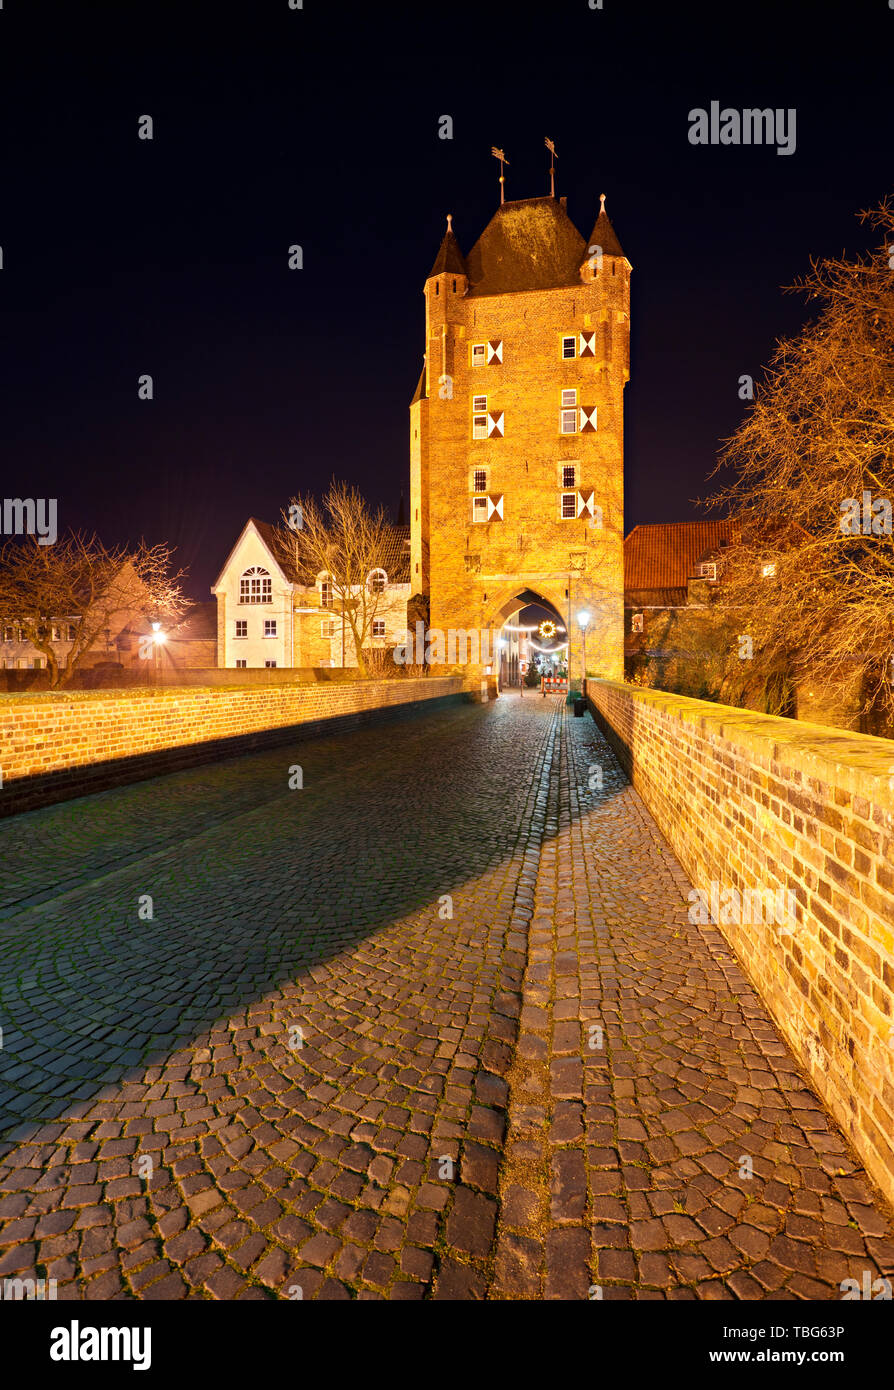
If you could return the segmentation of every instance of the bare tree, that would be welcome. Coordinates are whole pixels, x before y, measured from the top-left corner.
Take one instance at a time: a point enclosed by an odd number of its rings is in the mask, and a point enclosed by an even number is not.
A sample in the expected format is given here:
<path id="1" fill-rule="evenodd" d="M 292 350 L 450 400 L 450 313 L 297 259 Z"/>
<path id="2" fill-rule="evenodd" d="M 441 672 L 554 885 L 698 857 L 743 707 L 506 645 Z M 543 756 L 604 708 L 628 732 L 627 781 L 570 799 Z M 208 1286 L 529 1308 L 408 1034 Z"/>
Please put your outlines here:
<path id="1" fill-rule="evenodd" d="M 741 428 L 726 444 L 717 466 L 732 465 L 737 477 L 709 501 L 739 519 L 738 537 L 724 562 L 724 603 L 739 633 L 752 638 L 753 656 L 745 664 L 734 646 L 728 656 L 725 688 L 762 687 L 769 707 L 786 699 L 790 683 L 813 675 L 841 689 L 858 689 L 862 709 L 894 713 L 891 679 L 894 650 L 894 540 L 890 523 L 894 498 L 894 202 L 888 199 L 859 217 L 882 233 L 882 246 L 869 256 L 811 261 L 811 273 L 788 290 L 805 293 L 816 315 L 793 340 L 780 340 Z"/>
<path id="2" fill-rule="evenodd" d="M 371 578 L 376 570 L 388 568 L 395 558 L 395 532 L 382 507 L 373 510 L 357 489 L 334 479 L 321 502 L 309 495 L 293 498 L 289 507 L 283 509 L 281 523 L 276 530 L 277 545 L 294 570 L 312 585 L 321 573 L 327 575 L 331 586 L 332 606 L 347 624 L 352 635 L 359 674 L 365 678 L 369 673 L 369 665 L 363 649 L 371 631 L 373 621 L 383 604 L 382 579 Z"/>
<path id="3" fill-rule="evenodd" d="M 85 657 L 107 630 L 123 626 L 134 613 L 152 621 L 174 621 L 188 605 L 179 585 L 184 573 L 171 574 L 171 550 L 165 545 L 107 548 L 96 537 L 70 532 L 52 545 L 42 546 L 35 538 L 11 539 L 0 549 L 0 623 L 12 625 L 46 658 L 51 687 L 66 686 Z M 58 646 L 53 639 L 54 626 L 74 631 L 65 664 L 60 666 Z"/>

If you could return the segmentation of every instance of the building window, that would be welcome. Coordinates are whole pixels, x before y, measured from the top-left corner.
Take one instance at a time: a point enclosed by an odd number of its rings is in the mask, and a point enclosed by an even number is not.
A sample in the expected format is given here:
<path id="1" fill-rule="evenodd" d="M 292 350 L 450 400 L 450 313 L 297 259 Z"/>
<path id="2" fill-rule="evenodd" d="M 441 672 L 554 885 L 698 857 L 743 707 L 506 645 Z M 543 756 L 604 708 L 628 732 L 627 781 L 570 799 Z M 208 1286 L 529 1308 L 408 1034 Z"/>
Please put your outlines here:
<path id="1" fill-rule="evenodd" d="M 489 484 L 488 475 L 489 471 L 486 467 L 481 469 L 474 469 L 472 472 L 472 491 L 476 493 L 482 493 L 487 492 Z"/>
<path id="2" fill-rule="evenodd" d="M 264 620 L 264 638 L 275 638 L 277 635 L 277 624 L 276 620 Z"/>
<path id="3" fill-rule="evenodd" d="M 472 518 L 473 522 L 483 522 L 487 520 L 487 497 L 474 497 L 473 501 Z"/>
<path id="4" fill-rule="evenodd" d="M 334 637 L 335 633 L 335 623 L 334 619 L 323 619 L 321 622 L 321 638 L 330 639 Z"/>
<path id="5" fill-rule="evenodd" d="M 564 435 L 573 434 L 577 433 L 578 417 L 578 413 L 576 408 L 564 409 L 560 412 L 560 433 Z"/>
<path id="6" fill-rule="evenodd" d="M 68 629 L 68 641 L 74 641 L 76 634 L 76 629 L 74 624 L 69 624 Z"/>
<path id="7" fill-rule="evenodd" d="M 372 623 L 372 634 L 373 638 L 385 638 L 385 619 L 374 619 Z"/>
<path id="8" fill-rule="evenodd" d="M 576 407 L 577 403 L 577 388 L 563 389 L 561 395 L 561 404 L 562 408 L 569 408 Z"/>
<path id="9" fill-rule="evenodd" d="M 52 641 L 61 641 L 61 627 L 58 625 L 52 625 Z"/>
<path id="10" fill-rule="evenodd" d="M 704 578 L 712 582 L 716 582 L 717 576 L 717 567 L 716 562 L 700 563 L 697 568 L 698 577 Z"/>
<path id="11" fill-rule="evenodd" d="M 478 366 L 485 365 L 486 359 L 486 344 L 481 343 L 471 345 L 471 366 Z"/>
<path id="12" fill-rule="evenodd" d="M 247 620 L 235 620 L 235 638 L 247 638 Z"/>
<path id="13" fill-rule="evenodd" d="M 240 579 L 240 595 L 239 602 L 245 604 L 272 603 L 272 581 L 268 572 L 260 567 L 252 567 L 245 571 Z"/>
<path id="14" fill-rule="evenodd" d="M 563 359 L 575 359 L 577 343 L 575 334 L 562 337 L 562 355 Z"/>
<path id="15" fill-rule="evenodd" d="M 563 464 L 561 467 L 561 488 L 574 488 L 577 484 L 577 465 L 573 463 L 571 464 Z"/>
<path id="16" fill-rule="evenodd" d="M 14 640 L 14 632 L 12 626 L 4 627 L 3 634 L 3 641 L 10 642 Z"/>
<path id="17" fill-rule="evenodd" d="M 383 569 L 379 568 L 370 572 L 367 578 L 367 587 L 369 592 L 373 594 L 380 594 L 384 592 L 387 584 L 387 572 Z"/>
<path id="18" fill-rule="evenodd" d="M 643 612 L 633 613 L 631 623 L 631 631 L 634 633 L 643 633 Z"/>
<path id="19" fill-rule="evenodd" d="M 237 659 L 235 662 L 235 667 L 238 669 L 244 669 L 247 667 L 247 663 L 245 659 Z"/>
<path id="20" fill-rule="evenodd" d="M 277 663 L 275 659 L 265 660 L 265 668 L 276 668 Z"/>
<path id="21" fill-rule="evenodd" d="M 577 514 L 577 495 L 573 492 L 568 493 L 563 493 L 561 499 L 561 515 L 562 519 L 575 519 Z"/>
<path id="22" fill-rule="evenodd" d="M 487 415 L 473 415 L 472 420 L 472 431 L 473 439 L 477 440 L 486 439 L 488 434 L 488 419 Z"/>
<path id="23" fill-rule="evenodd" d="M 330 609 L 333 605 L 333 594 L 331 581 L 327 580 L 322 580 L 320 587 L 320 599 L 321 607 Z"/>

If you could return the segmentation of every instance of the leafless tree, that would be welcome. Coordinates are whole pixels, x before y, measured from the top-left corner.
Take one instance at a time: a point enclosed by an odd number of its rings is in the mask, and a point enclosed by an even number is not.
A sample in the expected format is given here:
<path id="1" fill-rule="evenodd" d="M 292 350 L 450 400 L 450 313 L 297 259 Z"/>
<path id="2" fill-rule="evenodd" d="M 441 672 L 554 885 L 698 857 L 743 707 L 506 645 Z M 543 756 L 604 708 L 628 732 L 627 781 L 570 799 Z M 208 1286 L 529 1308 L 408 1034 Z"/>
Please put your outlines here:
<path id="1" fill-rule="evenodd" d="M 888 199 L 859 217 L 882 235 L 878 251 L 864 256 L 811 261 L 811 273 L 787 289 L 806 294 L 815 316 L 794 339 L 780 340 L 744 422 L 722 452 L 718 463 L 735 468 L 735 482 L 721 488 L 709 502 L 739 519 L 738 536 L 724 563 L 723 600 L 740 632 L 752 637 L 753 659 L 744 663 L 735 647 L 729 651 L 726 676 L 727 688 L 764 686 L 768 708 L 785 699 L 786 683 L 813 676 L 840 688 L 858 689 L 862 708 L 892 716 L 892 658 L 894 654 L 894 541 L 890 527 L 894 496 L 894 201 Z"/>
<path id="2" fill-rule="evenodd" d="M 35 537 L 11 538 L 0 549 L 0 623 L 14 626 L 46 659 L 51 687 L 67 685 L 85 657 L 108 630 L 122 627 L 130 617 L 138 615 L 150 621 L 175 621 L 189 605 L 179 586 L 183 573 L 171 574 L 171 551 L 166 544 L 108 548 L 94 535 L 67 533 L 52 545 L 42 546 Z M 53 640 L 53 627 L 62 627 L 66 641 L 71 627 L 73 635 L 64 665 L 60 664 L 59 644 Z"/>
<path id="3" fill-rule="evenodd" d="M 383 508 L 373 509 L 359 491 L 346 483 L 333 479 L 325 496 L 319 501 L 311 495 L 297 496 L 282 513 L 282 520 L 276 531 L 277 545 L 297 573 L 312 585 L 321 573 L 330 577 L 333 609 L 342 615 L 352 634 L 359 676 L 366 677 L 370 674 L 364 647 L 371 633 L 372 623 L 382 606 L 384 595 L 379 582 L 369 577 L 378 569 L 387 569 L 395 550 L 394 530 Z"/>

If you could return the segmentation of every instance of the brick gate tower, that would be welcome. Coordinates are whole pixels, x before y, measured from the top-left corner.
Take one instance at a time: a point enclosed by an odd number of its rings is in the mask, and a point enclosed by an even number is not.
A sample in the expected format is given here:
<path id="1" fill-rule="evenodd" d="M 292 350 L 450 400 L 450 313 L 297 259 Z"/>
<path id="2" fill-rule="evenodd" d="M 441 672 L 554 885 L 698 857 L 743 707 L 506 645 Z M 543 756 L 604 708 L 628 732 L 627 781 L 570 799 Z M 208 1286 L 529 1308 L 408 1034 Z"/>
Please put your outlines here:
<path id="1" fill-rule="evenodd" d="M 425 288 L 425 363 L 410 409 L 411 483 L 411 588 L 430 597 L 430 625 L 440 630 L 497 628 L 535 595 L 554 605 L 568 626 L 570 675 L 580 677 L 583 653 L 578 614 L 589 613 L 585 656 L 588 674 L 623 678 L 623 391 L 629 376 L 629 301 L 631 269 L 603 206 L 587 242 L 566 214 L 565 199 L 549 196 L 503 203 L 465 258 L 450 220 Z"/>

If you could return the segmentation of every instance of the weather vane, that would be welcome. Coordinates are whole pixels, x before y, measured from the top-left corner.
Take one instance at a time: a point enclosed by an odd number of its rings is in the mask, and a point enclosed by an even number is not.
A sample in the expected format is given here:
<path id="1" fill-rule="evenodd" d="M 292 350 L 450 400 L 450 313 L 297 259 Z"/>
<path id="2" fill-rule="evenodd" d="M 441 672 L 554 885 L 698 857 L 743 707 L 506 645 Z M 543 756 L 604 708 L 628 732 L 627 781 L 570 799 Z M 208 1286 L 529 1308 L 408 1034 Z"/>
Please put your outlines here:
<path id="1" fill-rule="evenodd" d="M 551 191 L 550 196 L 555 198 L 554 181 L 554 161 L 558 157 L 555 148 L 554 142 L 550 138 L 545 138 L 545 145 L 551 154 L 550 176 L 551 184 Z"/>
<path id="2" fill-rule="evenodd" d="M 501 195 L 501 206 L 505 200 L 505 179 L 503 171 L 504 162 L 507 166 L 509 163 L 504 151 L 497 147 L 492 147 L 492 155 L 500 161 L 501 171 L 500 177 Z"/>

